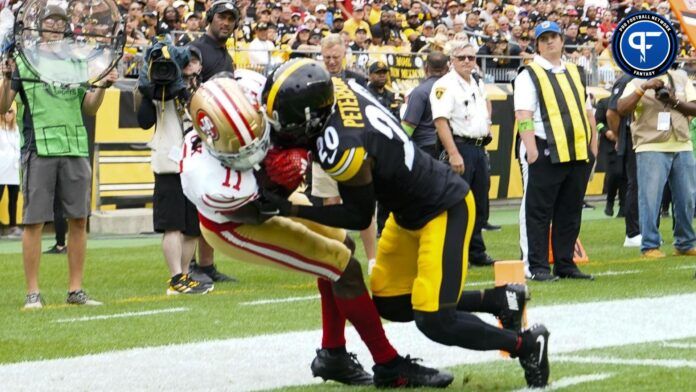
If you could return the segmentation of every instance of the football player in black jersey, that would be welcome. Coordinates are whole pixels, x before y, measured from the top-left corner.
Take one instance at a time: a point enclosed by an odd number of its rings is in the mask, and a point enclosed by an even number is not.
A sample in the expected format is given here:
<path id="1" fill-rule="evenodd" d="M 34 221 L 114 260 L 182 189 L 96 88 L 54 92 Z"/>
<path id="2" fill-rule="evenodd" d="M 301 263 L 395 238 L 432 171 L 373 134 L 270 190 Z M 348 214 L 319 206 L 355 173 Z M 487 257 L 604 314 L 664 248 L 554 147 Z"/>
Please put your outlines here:
<path id="1" fill-rule="evenodd" d="M 315 60 L 299 59 L 283 64 L 269 77 L 263 93 L 264 104 L 273 129 L 271 138 L 276 146 L 309 148 L 327 173 L 337 181 L 343 204 L 317 207 L 295 205 L 275 194 L 265 194 L 268 214 L 300 217 L 330 226 L 359 230 L 369 226 L 378 201 L 391 211 L 378 246 L 377 263 L 370 278 L 374 302 L 383 318 L 400 322 L 415 321 L 418 328 L 430 339 L 443 344 L 478 350 L 504 350 L 520 360 L 529 387 L 543 387 L 547 385 L 549 373 L 548 355 L 548 330 L 541 324 L 522 331 L 521 326 L 527 291 L 524 285 L 508 285 L 480 291 L 463 291 L 467 270 L 468 246 L 475 216 L 474 200 L 467 183 L 447 166 L 417 148 L 402 129 L 399 123 L 365 88 L 354 82 L 333 78 Z M 502 322 L 504 329 L 485 323 L 470 312 L 487 312 L 496 315 Z M 375 385 L 381 383 L 375 374 Z"/>

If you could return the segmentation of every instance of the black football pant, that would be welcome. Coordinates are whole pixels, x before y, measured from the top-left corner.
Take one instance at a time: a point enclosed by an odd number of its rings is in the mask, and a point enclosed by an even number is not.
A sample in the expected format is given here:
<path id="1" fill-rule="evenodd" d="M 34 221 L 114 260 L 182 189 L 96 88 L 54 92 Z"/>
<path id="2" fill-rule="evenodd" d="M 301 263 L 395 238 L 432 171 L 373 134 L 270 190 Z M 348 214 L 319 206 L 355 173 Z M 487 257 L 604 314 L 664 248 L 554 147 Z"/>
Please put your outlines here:
<path id="1" fill-rule="evenodd" d="M 624 207 L 625 217 L 625 233 L 627 237 L 634 237 L 640 234 L 638 204 L 638 187 L 637 176 L 636 155 L 631 146 L 627 146 L 623 159 L 624 173 L 626 180 L 626 187 Z"/>
<path id="2" fill-rule="evenodd" d="M 486 248 L 482 234 L 482 229 L 486 222 L 488 201 L 488 192 L 490 179 L 488 169 L 488 161 L 483 146 L 476 146 L 472 144 L 468 144 L 455 140 L 457 148 L 464 161 L 465 170 L 462 176 L 469 185 L 475 200 L 476 212 L 475 224 L 470 242 L 469 261 L 473 263 L 480 262 L 484 262 L 486 258 Z"/>
<path id="3" fill-rule="evenodd" d="M 607 195 L 606 200 L 607 206 L 614 206 L 617 195 L 618 194 L 620 210 L 625 207 L 625 200 L 626 178 L 623 169 L 623 157 L 618 156 L 614 153 L 610 153 L 608 157 L 604 187 Z"/>
<path id="4" fill-rule="evenodd" d="M 550 272 L 548 255 L 549 249 L 549 229 L 552 224 L 551 239 L 554 258 L 554 274 L 565 275 L 577 270 L 573 260 L 574 246 L 580 231 L 583 201 L 593 162 L 581 161 L 553 164 L 549 155 L 547 141 L 536 138 L 536 142 L 539 153 L 538 159 L 529 166 L 529 173 L 525 199 L 526 224 L 527 228 L 529 269 L 531 273 Z"/>

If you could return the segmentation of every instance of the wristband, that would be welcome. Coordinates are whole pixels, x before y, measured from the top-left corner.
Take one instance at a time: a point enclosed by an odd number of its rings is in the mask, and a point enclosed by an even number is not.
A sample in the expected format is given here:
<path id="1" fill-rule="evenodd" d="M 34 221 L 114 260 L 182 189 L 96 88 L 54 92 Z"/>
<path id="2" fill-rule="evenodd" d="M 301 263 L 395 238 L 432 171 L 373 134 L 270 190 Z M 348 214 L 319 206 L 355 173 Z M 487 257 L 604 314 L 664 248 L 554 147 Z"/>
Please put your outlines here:
<path id="1" fill-rule="evenodd" d="M 522 133 L 525 132 L 534 132 L 534 123 L 532 119 L 526 119 L 518 122 L 518 132 Z"/>
<path id="2" fill-rule="evenodd" d="M 645 94 L 645 91 L 639 86 L 637 86 L 635 90 L 635 93 L 641 97 Z"/>

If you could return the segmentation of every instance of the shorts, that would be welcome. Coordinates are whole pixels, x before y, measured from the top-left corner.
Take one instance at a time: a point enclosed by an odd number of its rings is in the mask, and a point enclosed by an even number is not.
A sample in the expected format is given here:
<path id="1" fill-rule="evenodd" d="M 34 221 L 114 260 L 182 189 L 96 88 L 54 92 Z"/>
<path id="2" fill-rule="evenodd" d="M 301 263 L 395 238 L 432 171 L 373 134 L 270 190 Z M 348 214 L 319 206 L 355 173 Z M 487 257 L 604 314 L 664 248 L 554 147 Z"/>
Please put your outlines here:
<path id="1" fill-rule="evenodd" d="M 161 233 L 168 231 L 178 231 L 183 233 L 184 235 L 196 237 L 201 235 L 196 207 L 184 195 L 179 174 L 155 174 L 155 184 L 153 198 L 153 225 L 156 232 Z"/>
<path id="2" fill-rule="evenodd" d="M 457 306 L 467 276 L 469 245 L 476 215 L 473 194 L 469 191 L 463 201 L 443 212 L 418 230 L 406 230 L 396 223 L 392 213 L 388 218 L 378 243 L 377 260 L 370 277 L 371 290 L 374 297 L 387 297 L 410 296 L 413 310 L 428 312 L 435 312 L 445 307 Z"/>
<path id="3" fill-rule="evenodd" d="M 340 197 L 337 182 L 328 175 L 321 167 L 319 163 L 313 162 L 312 165 L 312 178 L 311 195 L 315 197 L 324 198 L 329 198 Z"/>
<path id="4" fill-rule="evenodd" d="M 35 151 L 28 151 L 22 157 L 22 191 L 24 203 L 23 208 L 23 224 L 36 224 L 48 222 L 52 222 L 54 218 L 54 198 L 58 198 L 63 206 L 64 218 L 73 219 L 87 218 L 91 211 L 91 194 L 92 172 L 88 157 L 39 157 Z"/>
<path id="5" fill-rule="evenodd" d="M 343 242 L 346 236 L 345 230 L 333 228 L 301 219 L 281 217 L 274 217 L 259 225 L 232 223 L 218 223 L 208 220 L 202 214 L 200 218 L 202 235 L 214 249 L 234 259 L 246 262 L 270 266 L 303 273 L 337 282 L 347 266 L 352 255 Z M 295 192 L 290 199 L 297 204 L 310 204 L 305 196 Z"/>

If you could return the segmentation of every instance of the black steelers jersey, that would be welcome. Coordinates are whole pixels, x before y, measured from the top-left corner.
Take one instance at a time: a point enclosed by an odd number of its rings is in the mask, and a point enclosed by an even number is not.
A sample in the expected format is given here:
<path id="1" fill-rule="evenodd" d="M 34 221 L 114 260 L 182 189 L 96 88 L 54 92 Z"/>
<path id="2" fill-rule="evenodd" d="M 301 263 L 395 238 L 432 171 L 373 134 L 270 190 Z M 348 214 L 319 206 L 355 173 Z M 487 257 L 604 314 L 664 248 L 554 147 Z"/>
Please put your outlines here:
<path id="1" fill-rule="evenodd" d="M 323 132 L 317 140 L 316 157 L 327 174 L 339 182 L 345 182 L 354 177 L 367 157 L 373 157 L 374 163 L 372 170 L 373 184 L 377 201 L 392 212 L 397 223 L 405 229 L 414 230 L 422 227 L 437 215 L 463 200 L 469 188 L 466 182 L 443 163 L 435 160 L 415 146 L 401 127 L 397 119 L 372 96 L 366 89 L 355 82 L 333 78 L 335 90 L 336 106 Z"/>

